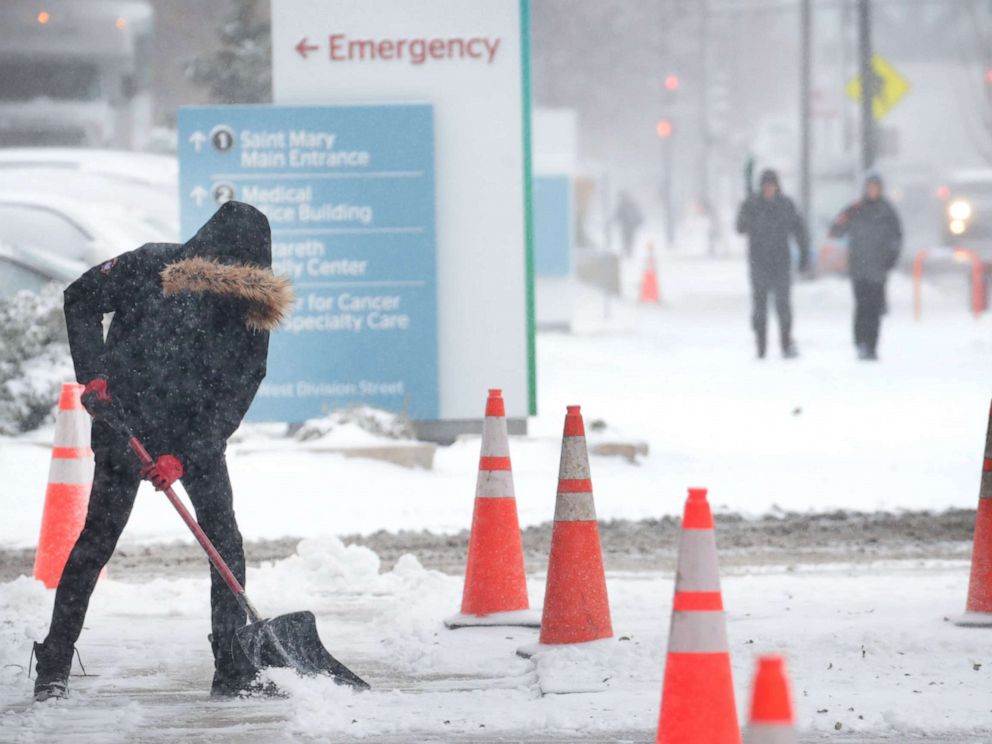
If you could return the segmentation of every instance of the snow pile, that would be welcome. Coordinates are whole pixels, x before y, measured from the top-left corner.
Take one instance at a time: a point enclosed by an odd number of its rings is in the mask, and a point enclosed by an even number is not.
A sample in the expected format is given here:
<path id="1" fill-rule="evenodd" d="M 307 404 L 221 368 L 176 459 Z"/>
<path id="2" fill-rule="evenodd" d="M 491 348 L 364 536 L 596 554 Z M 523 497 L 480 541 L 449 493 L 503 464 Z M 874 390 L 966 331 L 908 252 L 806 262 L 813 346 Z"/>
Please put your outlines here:
<path id="1" fill-rule="evenodd" d="M 655 715 L 659 654 L 645 652 L 638 641 L 609 641 L 594 647 L 543 650 L 533 662 L 517 657 L 516 648 L 537 642 L 537 629 L 495 628 L 447 631 L 441 621 L 459 607 L 462 579 L 424 569 L 413 555 L 402 556 L 392 571 L 381 574 L 378 555 L 360 546 L 343 546 L 335 537 L 301 541 L 296 556 L 263 567 L 248 578 L 253 591 L 269 600 L 280 593 L 287 610 L 305 596 L 317 613 L 322 640 L 335 656 L 373 684 L 370 692 L 357 693 L 323 678 L 301 678 L 286 669 L 268 669 L 263 675 L 289 694 L 285 710 L 287 730 L 302 738 L 404 736 L 416 732 L 438 732 L 444 735 L 498 735 L 502 732 L 541 731 L 577 732 L 651 726 Z M 614 687 L 601 700 L 582 696 L 542 697 L 543 693 L 603 690 Z M 650 683 L 631 697 L 629 682 L 646 676 Z M 533 581 L 529 592 L 538 607 L 543 586 Z"/>
<path id="2" fill-rule="evenodd" d="M 14 682 L 17 677 L 24 674 L 27 669 L 32 641 L 41 641 L 47 631 L 47 618 L 37 609 L 51 604 L 51 595 L 45 589 L 43 584 L 31 578 L 23 576 L 0 586 L 0 683 L 0 687 L 6 687 Z"/>
<path id="3" fill-rule="evenodd" d="M 307 597 L 317 601 L 318 609 L 322 599 L 338 605 L 344 597 L 350 600 L 375 597 L 387 622 L 373 621 L 369 630 L 386 649 L 390 649 L 395 663 L 407 670 L 431 668 L 437 661 L 429 654 L 439 626 L 438 599 L 448 597 L 452 611 L 456 606 L 461 582 L 441 573 L 425 569 L 412 554 L 401 556 L 391 572 L 382 573 L 380 557 L 370 549 L 355 545 L 346 546 L 335 536 L 300 541 L 295 556 L 262 567 L 250 575 L 252 590 L 263 596 Z M 279 612 L 292 610 L 289 604 Z M 410 640 L 420 641 L 411 647 Z"/>
<path id="4" fill-rule="evenodd" d="M 294 592 L 305 593 L 386 594 L 401 590 L 433 590 L 433 587 L 424 585 L 433 577 L 443 577 L 439 572 L 425 570 L 413 555 L 403 555 L 391 572 L 381 573 L 381 559 L 375 552 L 366 547 L 358 545 L 345 545 L 335 536 L 326 535 L 316 538 L 301 540 L 296 549 L 295 555 L 280 561 L 264 563 L 253 577 L 253 582 L 276 589 L 281 593 Z"/>
<path id="5" fill-rule="evenodd" d="M 12 300 L 0 301 L 0 433 L 8 434 L 29 431 L 38 427 L 50 416 L 59 396 L 60 385 L 64 381 L 74 379 L 62 310 L 62 289 L 53 283 L 40 293 L 20 292 Z"/>
<path id="6" fill-rule="evenodd" d="M 370 437 L 380 439 L 410 440 L 416 437 L 411 421 L 401 415 L 366 406 L 358 406 L 336 411 L 324 417 L 310 420 L 304 423 L 294 436 L 297 441 L 304 442 L 320 441 L 327 444 L 350 444 Z"/>
<path id="7" fill-rule="evenodd" d="M 650 655 L 646 656 L 638 643 L 632 642 L 629 636 L 623 635 L 620 640 L 612 638 L 574 646 L 553 647 L 536 645 L 524 650 L 528 652 L 537 649 L 532 658 L 535 664 L 541 692 L 545 694 L 566 694 L 602 692 L 608 690 L 612 684 L 616 685 L 618 673 L 624 679 L 633 677 L 632 673 L 643 665 L 645 658 L 652 662 Z"/>

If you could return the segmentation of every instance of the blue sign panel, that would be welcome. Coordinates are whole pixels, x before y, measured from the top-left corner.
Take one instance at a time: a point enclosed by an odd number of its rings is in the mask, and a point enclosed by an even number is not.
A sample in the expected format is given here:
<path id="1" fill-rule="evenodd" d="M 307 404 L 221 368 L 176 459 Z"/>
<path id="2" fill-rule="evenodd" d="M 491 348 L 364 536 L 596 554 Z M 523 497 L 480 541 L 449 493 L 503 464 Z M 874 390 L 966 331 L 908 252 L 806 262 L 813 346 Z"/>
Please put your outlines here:
<path id="1" fill-rule="evenodd" d="M 403 412 L 417 420 L 438 419 L 438 378 L 433 111 L 430 105 L 388 105 L 384 106 L 230 106 L 181 108 L 179 114 L 180 193 L 183 239 L 189 239 L 223 202 L 233 199 L 252 204 L 267 215 L 272 229 L 274 272 L 292 278 L 298 303 L 291 317 L 271 337 L 267 374 L 249 414 L 249 421 L 302 421 L 338 408 L 361 404 Z"/>
<path id="2" fill-rule="evenodd" d="M 538 276 L 565 276 L 571 273 L 572 228 L 571 184 L 569 176 L 536 176 L 533 180 L 533 199 L 535 258 L 535 271 Z"/>

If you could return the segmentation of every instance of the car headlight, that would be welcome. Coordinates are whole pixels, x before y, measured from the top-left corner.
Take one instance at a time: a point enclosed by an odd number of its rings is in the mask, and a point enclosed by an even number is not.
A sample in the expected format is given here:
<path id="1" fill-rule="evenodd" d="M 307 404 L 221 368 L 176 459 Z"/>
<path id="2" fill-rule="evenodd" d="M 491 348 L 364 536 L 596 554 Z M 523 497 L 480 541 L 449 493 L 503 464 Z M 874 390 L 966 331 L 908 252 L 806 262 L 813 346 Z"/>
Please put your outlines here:
<path id="1" fill-rule="evenodd" d="M 966 221 L 972 216 L 972 206 L 967 200 L 959 199 L 952 202 L 948 208 L 948 214 L 951 219 L 955 221 Z"/>
<path id="2" fill-rule="evenodd" d="M 950 220 L 949 227 L 950 232 L 954 235 L 960 235 L 964 233 L 966 229 L 966 224 L 964 220 L 958 219 Z"/>

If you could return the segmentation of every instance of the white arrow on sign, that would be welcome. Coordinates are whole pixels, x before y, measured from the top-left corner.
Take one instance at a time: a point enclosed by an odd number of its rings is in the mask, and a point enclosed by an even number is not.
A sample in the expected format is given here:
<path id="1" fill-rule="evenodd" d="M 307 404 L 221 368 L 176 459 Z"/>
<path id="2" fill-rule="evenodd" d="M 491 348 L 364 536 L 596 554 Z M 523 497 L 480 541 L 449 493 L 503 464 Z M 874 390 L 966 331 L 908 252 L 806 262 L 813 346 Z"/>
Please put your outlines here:
<path id="1" fill-rule="evenodd" d="M 206 134 L 198 130 L 192 133 L 189 138 L 189 142 L 193 144 L 196 152 L 200 152 L 207 139 Z"/>
<path id="2" fill-rule="evenodd" d="M 189 196 L 195 200 L 198 207 L 202 206 L 203 202 L 208 195 L 208 191 L 201 186 L 196 186 L 191 192 Z"/>

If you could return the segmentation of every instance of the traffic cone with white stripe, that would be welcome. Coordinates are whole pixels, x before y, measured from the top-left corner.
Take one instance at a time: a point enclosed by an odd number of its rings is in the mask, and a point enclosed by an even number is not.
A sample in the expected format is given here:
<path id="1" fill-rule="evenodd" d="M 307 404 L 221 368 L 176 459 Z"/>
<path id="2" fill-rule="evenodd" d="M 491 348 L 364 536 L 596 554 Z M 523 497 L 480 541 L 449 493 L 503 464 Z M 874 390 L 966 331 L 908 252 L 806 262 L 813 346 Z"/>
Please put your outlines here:
<path id="1" fill-rule="evenodd" d="M 91 418 L 81 404 L 82 385 L 66 382 L 62 387 L 56 421 L 54 442 L 41 529 L 34 567 L 34 577 L 51 589 L 57 586 L 67 559 L 84 525 L 93 478 L 94 460 L 90 439 Z"/>
<path id="2" fill-rule="evenodd" d="M 729 649 L 719 576 L 714 524 L 705 489 L 692 488 L 685 506 L 679 543 L 675 591 L 657 737 L 657 744 L 741 744 L 735 705 Z"/>
<path id="3" fill-rule="evenodd" d="M 976 627 L 992 627 L 992 406 L 990 406 L 988 427 L 986 436 L 974 535 L 971 570 L 965 614 L 953 620 L 956 625 Z"/>
<path id="4" fill-rule="evenodd" d="M 516 505 L 504 404 L 500 389 L 491 389 L 487 400 L 472 525 L 461 608 L 461 613 L 446 620 L 445 625 L 451 629 L 476 626 L 515 626 L 538 627 L 541 619 L 529 606 L 521 536 Z"/>
<path id="5" fill-rule="evenodd" d="M 749 721 L 744 737 L 744 744 L 797 744 L 798 739 L 795 727 L 794 714 L 788 679 L 785 668 L 785 660 L 780 656 L 767 655 L 759 657 L 758 666 L 753 685 Z"/>
<path id="6" fill-rule="evenodd" d="M 582 416 L 579 405 L 567 407 L 562 447 L 555 513 L 540 636 L 540 644 L 573 644 L 609 638 L 613 635 L 608 597 Z"/>

